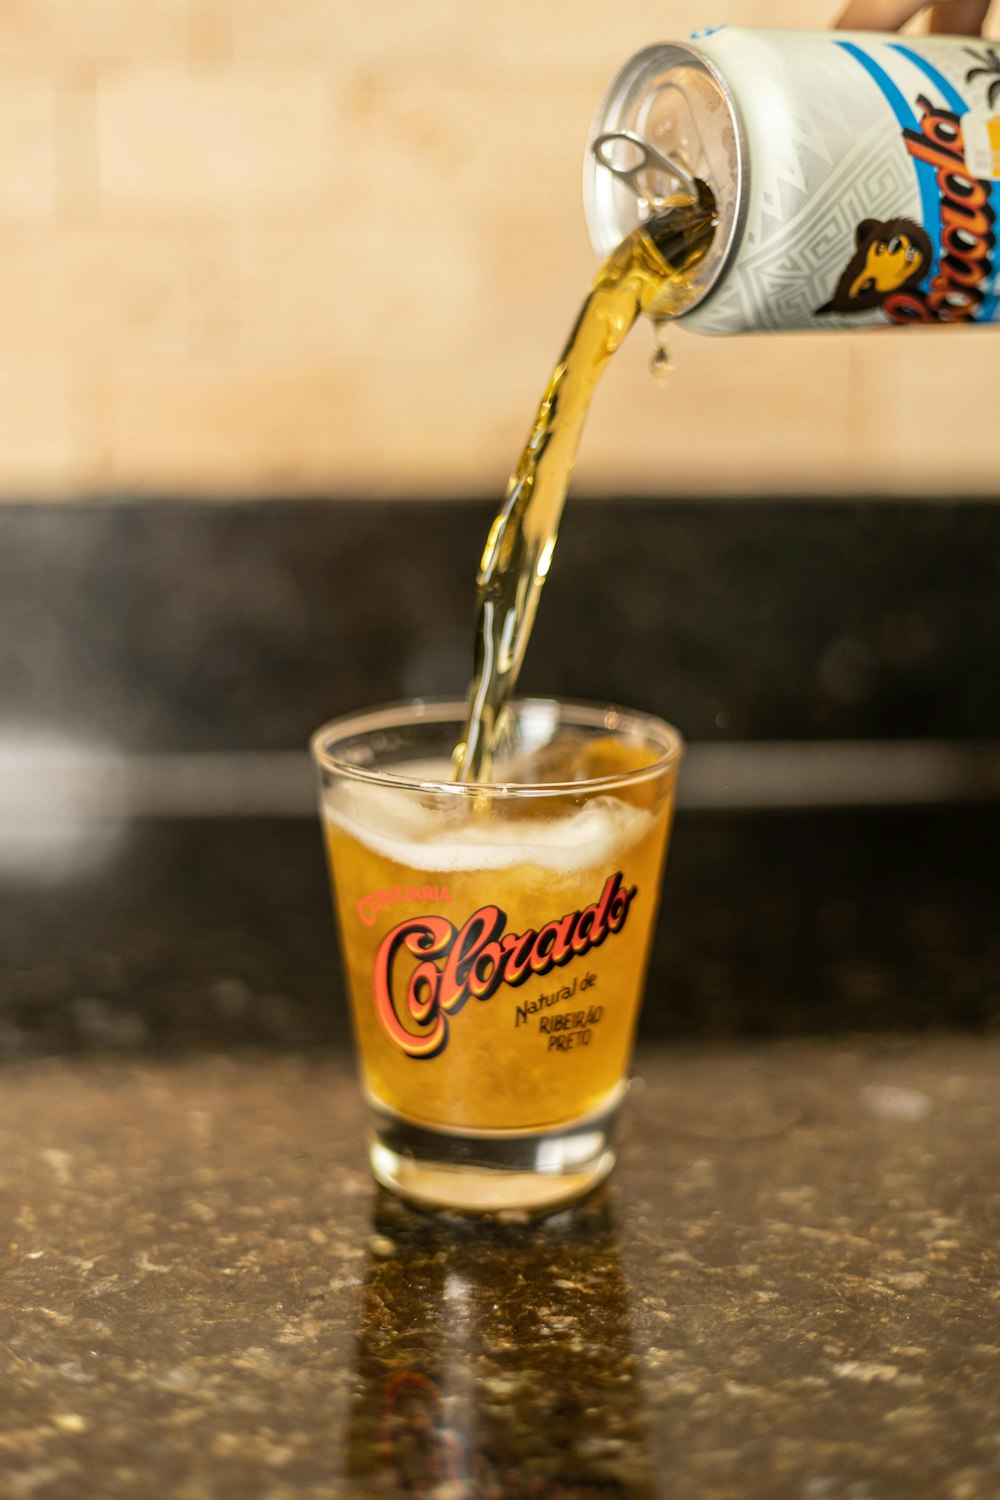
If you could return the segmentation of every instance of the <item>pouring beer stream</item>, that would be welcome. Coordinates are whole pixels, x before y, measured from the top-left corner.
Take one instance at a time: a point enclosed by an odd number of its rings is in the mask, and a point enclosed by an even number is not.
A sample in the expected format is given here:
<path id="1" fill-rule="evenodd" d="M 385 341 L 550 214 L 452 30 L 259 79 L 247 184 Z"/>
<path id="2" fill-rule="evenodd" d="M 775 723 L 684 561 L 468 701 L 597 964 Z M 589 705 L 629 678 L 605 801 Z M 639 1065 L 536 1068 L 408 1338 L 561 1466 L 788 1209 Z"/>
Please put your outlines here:
<path id="1" fill-rule="evenodd" d="M 474 667 L 465 733 L 453 756 L 455 779 L 468 783 L 488 781 L 503 752 L 505 707 L 514 693 L 543 586 L 550 567 L 566 495 L 589 403 L 603 370 L 641 313 L 675 317 L 690 296 L 690 276 L 712 242 L 716 224 L 715 202 L 710 189 L 633 137 L 629 143 L 646 153 L 637 165 L 623 168 L 600 158 L 654 208 L 649 218 L 627 236 L 601 267 L 544 393 L 522 456 L 508 483 L 504 502 L 489 530 L 478 573 Z M 686 191 L 665 203 L 655 200 L 652 187 L 644 187 L 651 169 L 683 181 Z"/>

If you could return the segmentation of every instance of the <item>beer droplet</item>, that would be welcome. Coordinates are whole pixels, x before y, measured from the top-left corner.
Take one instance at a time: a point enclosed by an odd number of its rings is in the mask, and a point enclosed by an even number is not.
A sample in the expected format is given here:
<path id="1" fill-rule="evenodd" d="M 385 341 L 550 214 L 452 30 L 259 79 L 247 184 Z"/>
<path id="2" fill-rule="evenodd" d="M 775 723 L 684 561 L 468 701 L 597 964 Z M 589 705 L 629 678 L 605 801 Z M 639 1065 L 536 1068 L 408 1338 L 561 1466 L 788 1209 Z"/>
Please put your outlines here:
<path id="1" fill-rule="evenodd" d="M 667 378 L 672 371 L 673 367 L 666 341 L 666 320 L 657 318 L 654 322 L 654 334 L 656 347 L 650 363 L 650 370 L 654 377 L 661 380 Z"/>

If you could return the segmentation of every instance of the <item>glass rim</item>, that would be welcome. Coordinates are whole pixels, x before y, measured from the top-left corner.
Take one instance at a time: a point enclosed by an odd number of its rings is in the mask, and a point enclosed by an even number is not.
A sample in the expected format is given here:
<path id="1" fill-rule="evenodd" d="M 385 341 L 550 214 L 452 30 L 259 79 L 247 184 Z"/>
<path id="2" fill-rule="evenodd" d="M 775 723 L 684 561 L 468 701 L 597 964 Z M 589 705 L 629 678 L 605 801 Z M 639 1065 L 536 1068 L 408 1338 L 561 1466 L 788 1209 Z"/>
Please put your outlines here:
<path id="1" fill-rule="evenodd" d="M 513 699 L 511 707 L 519 712 L 536 705 L 557 709 L 561 723 L 590 728 L 604 727 L 609 734 L 632 729 L 662 747 L 659 756 L 636 769 L 573 781 L 517 782 L 461 782 L 406 775 L 351 763 L 331 752 L 330 744 L 378 730 L 401 729 L 414 722 L 443 724 L 453 722 L 460 730 L 467 716 L 467 703 L 459 698 L 428 696 L 373 706 L 336 717 L 315 730 L 309 741 L 310 753 L 319 770 L 372 785 L 454 796 L 478 796 L 487 792 L 512 797 L 535 797 L 566 793 L 592 792 L 640 783 L 676 769 L 684 753 L 684 738 L 676 727 L 653 714 L 608 703 L 550 697 L 526 697 Z"/>

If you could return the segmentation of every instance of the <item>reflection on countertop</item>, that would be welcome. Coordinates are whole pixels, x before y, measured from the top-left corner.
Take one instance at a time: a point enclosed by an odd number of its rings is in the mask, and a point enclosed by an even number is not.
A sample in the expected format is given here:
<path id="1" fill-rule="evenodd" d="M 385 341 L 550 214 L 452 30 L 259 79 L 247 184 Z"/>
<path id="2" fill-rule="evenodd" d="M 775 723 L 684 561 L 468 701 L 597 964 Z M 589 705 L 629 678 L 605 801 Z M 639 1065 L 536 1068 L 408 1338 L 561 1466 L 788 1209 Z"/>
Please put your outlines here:
<path id="1" fill-rule="evenodd" d="M 4 1224 L 0 1441 L 6 1493 L 43 1496 L 322 1497 L 428 1496 L 483 1500 L 661 1496 L 679 1500 L 809 1500 L 942 1496 L 989 1500 L 997 1494 L 1000 1241 L 1000 1041 L 871 1037 L 854 1041 L 645 1047 L 625 1117 L 620 1166 L 607 1190 L 541 1223 L 477 1223 L 416 1213 L 372 1188 L 364 1168 L 362 1111 L 347 1052 L 166 1061 L 39 1060 L 7 1065 L 0 1094 L 0 1208 Z"/>
<path id="2" fill-rule="evenodd" d="M 456 1494 L 491 1497 L 654 1495 L 641 1387 L 631 1341 L 632 1311 L 607 1191 L 536 1226 L 437 1219 L 411 1211 L 381 1192 L 377 1195 L 358 1319 L 355 1387 L 346 1437 L 345 1470 L 360 1493 L 377 1492 L 380 1477 L 403 1494 L 433 1493 L 448 1481 Z"/>

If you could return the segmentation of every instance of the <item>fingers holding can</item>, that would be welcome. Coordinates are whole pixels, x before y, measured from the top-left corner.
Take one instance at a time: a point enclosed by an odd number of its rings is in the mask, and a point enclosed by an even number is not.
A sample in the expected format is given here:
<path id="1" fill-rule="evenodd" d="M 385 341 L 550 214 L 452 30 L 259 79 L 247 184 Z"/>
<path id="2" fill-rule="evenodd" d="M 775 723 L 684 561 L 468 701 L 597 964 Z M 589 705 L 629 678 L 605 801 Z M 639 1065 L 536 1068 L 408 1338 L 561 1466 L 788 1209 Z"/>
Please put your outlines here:
<path id="1" fill-rule="evenodd" d="M 983 30 L 992 0 L 948 0 L 948 3 L 940 3 L 934 6 L 931 13 L 931 32 L 955 35 L 979 35 Z"/>
<path id="2" fill-rule="evenodd" d="M 885 31 L 897 30 L 927 7 L 912 0 L 850 0 L 836 22 L 837 29 Z M 931 9 L 931 29 L 938 33 L 958 35 L 972 35 L 981 32 L 990 8 L 990 0 L 942 0 Z"/>

